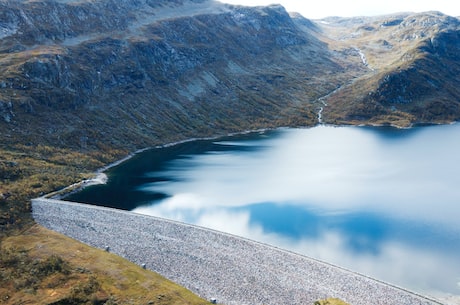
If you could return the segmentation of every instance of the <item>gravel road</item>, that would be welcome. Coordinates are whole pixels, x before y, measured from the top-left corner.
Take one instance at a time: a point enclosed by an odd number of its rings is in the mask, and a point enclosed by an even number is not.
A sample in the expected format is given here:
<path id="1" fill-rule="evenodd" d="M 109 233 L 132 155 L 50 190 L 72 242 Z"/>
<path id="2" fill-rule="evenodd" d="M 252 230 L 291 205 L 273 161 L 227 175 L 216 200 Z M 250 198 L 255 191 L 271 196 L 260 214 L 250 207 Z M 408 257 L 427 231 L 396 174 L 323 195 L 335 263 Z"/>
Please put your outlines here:
<path id="1" fill-rule="evenodd" d="M 263 304 L 267 305 L 294 304 L 313 304 L 316 300 L 331 297 L 339 298 L 353 305 L 393 305 L 441 304 L 433 300 L 355 273 L 300 255 L 274 247 L 224 233 L 173 221 L 118 210 L 43 198 L 32 200 L 34 218 L 41 225 L 95 247 L 104 248 L 109 247 L 110 251 L 138 264 L 142 265 L 189 289 L 198 295 L 208 300 L 215 298 L 219 304 Z"/>

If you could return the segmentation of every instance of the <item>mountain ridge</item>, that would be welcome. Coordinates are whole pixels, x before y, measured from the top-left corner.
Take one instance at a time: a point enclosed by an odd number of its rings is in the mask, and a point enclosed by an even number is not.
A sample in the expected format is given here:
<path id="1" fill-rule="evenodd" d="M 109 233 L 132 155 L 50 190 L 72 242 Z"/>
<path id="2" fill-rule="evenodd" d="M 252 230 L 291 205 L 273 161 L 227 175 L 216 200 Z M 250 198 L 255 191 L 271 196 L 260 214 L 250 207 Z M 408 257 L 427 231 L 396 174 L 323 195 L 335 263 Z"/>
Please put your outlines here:
<path id="1" fill-rule="evenodd" d="M 324 112 L 325 119 L 336 124 L 351 124 L 394 125 L 405 127 L 415 124 L 446 123 L 458 120 L 458 91 L 452 88 L 458 81 L 458 55 L 460 51 L 456 42 L 459 26 L 459 19 L 444 15 L 438 12 L 428 12 L 415 14 L 397 14 L 386 16 L 345 19 L 325 19 L 330 21 L 337 20 L 335 27 L 351 27 L 347 39 L 365 58 L 365 64 L 371 71 L 360 79 L 355 80 L 330 96 L 328 101 L 331 107 L 327 107 Z M 355 20 L 355 27 L 350 26 L 349 20 Z M 444 91 L 436 83 L 441 84 L 448 89 Z M 336 39 L 341 38 L 332 32 Z"/>
<path id="2" fill-rule="evenodd" d="M 443 122 L 458 119 L 457 106 L 441 105 L 431 116 L 405 106 L 400 109 L 406 122 L 381 119 L 382 111 L 392 116 L 399 105 L 388 101 L 409 101 L 410 97 L 396 92 L 391 79 L 402 79 L 395 70 L 411 61 L 415 70 L 406 69 L 404 73 L 417 70 L 418 63 L 435 58 L 418 58 L 424 49 L 409 41 L 420 43 L 424 40 L 437 41 L 445 44 L 447 29 L 455 36 L 459 27 L 458 19 L 433 12 L 418 14 L 401 13 L 388 16 L 344 18 L 332 17 L 314 21 L 288 13 L 279 5 L 252 8 L 228 5 L 209 0 L 172 1 L 117 1 L 3 1 L 5 21 L 2 25 L 1 54 L 3 79 L 0 83 L 1 113 L 4 122 L 11 124 L 18 119 L 16 112 L 28 114 L 53 111 L 64 120 L 80 122 L 73 130 L 81 129 L 80 135 L 63 135 L 69 137 L 86 138 L 89 131 L 81 127 L 86 121 L 70 111 L 94 103 L 86 112 L 93 115 L 94 109 L 107 107 L 105 115 L 126 111 L 122 105 L 96 100 L 119 99 L 128 94 L 144 108 L 154 99 L 157 106 L 164 104 L 165 111 L 196 128 L 198 133 L 214 132 L 217 124 L 222 132 L 281 125 L 314 125 L 320 96 L 328 96 L 330 106 L 325 108 L 322 119 L 327 123 L 372 123 L 373 119 L 385 123 L 405 126 L 415 123 Z M 210 106 L 209 99 L 235 100 L 234 108 L 246 103 L 249 111 L 257 112 L 260 120 L 273 122 L 282 117 L 278 123 L 244 124 L 244 111 L 238 111 L 241 121 L 230 128 L 232 115 L 226 116 L 221 111 L 228 112 L 224 104 Z M 133 134 L 140 137 L 151 126 L 135 112 L 127 115 L 140 129 Z M 297 113 L 299 103 L 266 101 L 274 98 L 300 100 L 302 115 L 286 118 L 279 113 Z M 178 133 L 187 133 L 180 125 L 160 115 L 158 119 Z M 336 90 L 338 86 L 344 87 L 347 82 L 360 87 L 354 91 L 364 91 L 357 98 L 347 90 Z M 227 117 L 224 123 L 203 124 L 207 113 L 214 113 L 208 117 Z M 362 100 L 356 114 L 348 113 L 354 102 L 334 102 L 344 100 Z M 456 49 L 450 49 L 451 57 L 438 57 L 457 63 Z M 375 113 L 368 109 L 366 115 L 362 115 L 363 103 L 379 110 Z M 254 84 L 245 88 L 238 84 L 239 72 L 246 83 Z M 147 138 L 155 137 L 159 141 L 163 137 L 150 134 L 140 146 L 151 144 Z M 369 56 L 369 52 L 381 55 L 384 48 L 394 55 Z M 384 76 L 379 76 L 372 65 L 391 67 L 377 69 Z M 454 89 L 448 89 L 449 97 L 459 97 Z M 198 99 L 204 100 L 191 107 L 184 106 Z M 288 76 L 294 85 L 280 82 Z M 259 102 L 265 108 L 263 114 L 256 108 Z M 126 113 L 112 119 L 127 120 Z M 142 114 L 151 113 L 155 109 L 142 109 Z M 275 94 L 273 90 L 277 83 L 277 92 L 285 90 L 284 94 Z M 451 65 L 438 60 L 435 64 Z M 76 145 L 67 140 L 64 145 Z M 373 38 L 387 36 L 374 42 Z M 383 109 L 391 103 L 390 111 Z M 419 93 L 418 100 L 426 97 Z M 38 135 L 43 140 L 50 137 Z M 417 79 L 412 84 L 417 88 Z M 193 115 L 197 120 L 188 120 Z M 450 73 L 457 72 L 455 66 Z"/>

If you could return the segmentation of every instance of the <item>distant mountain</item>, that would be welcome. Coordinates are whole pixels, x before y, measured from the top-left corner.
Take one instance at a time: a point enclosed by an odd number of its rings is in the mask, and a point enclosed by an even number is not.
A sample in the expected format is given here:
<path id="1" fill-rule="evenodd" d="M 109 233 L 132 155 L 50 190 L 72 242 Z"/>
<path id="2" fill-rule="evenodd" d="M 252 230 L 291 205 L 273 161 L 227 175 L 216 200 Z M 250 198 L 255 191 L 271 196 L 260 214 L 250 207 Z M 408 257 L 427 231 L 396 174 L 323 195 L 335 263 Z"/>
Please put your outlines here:
<path id="1" fill-rule="evenodd" d="M 415 123 L 437 123 L 458 120 L 460 116 L 459 62 L 460 58 L 459 20 L 435 12 L 364 18 L 333 18 L 311 21 L 297 14 L 289 14 L 279 5 L 252 8 L 228 5 L 210 0 L 153 1 L 149 0 L 102 0 L 86 1 L 58 0 L 34 1 L 10 0 L 0 2 L 0 141 L 7 143 L 43 144 L 78 149 L 101 149 L 105 147 L 132 149 L 191 137 L 221 134 L 249 129 L 283 126 L 310 126 L 318 123 L 319 113 L 323 122 L 345 124 L 393 124 L 406 126 Z"/>
<path id="2" fill-rule="evenodd" d="M 416 123 L 445 123 L 458 120 L 460 116 L 460 39 L 460 21 L 456 18 L 450 17 L 437 12 L 428 12 L 417 14 L 402 14 L 370 18 L 354 18 L 346 19 L 336 18 L 323 20 L 321 24 L 325 32 L 334 42 L 330 45 L 342 52 L 351 47 L 359 53 L 369 70 L 367 74 L 351 81 L 329 96 L 327 100 L 328 104 L 323 113 L 324 119 L 332 123 L 373 124 L 392 124 L 406 126 Z"/>

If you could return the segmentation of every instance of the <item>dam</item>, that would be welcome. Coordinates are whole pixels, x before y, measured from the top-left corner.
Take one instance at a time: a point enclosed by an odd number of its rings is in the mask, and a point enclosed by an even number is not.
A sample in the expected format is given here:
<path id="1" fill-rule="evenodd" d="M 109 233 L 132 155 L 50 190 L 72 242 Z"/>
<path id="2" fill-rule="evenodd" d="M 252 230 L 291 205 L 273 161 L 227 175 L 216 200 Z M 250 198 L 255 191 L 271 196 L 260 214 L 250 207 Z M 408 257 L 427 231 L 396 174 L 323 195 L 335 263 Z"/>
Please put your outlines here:
<path id="1" fill-rule="evenodd" d="M 32 199 L 33 216 L 37 223 L 45 227 L 97 248 L 108 249 L 112 252 L 159 274 L 185 287 L 201 297 L 223 304 L 311 304 L 320 299 L 339 298 L 353 305 L 418 305 L 442 304 L 433 299 L 324 262 L 268 245 L 214 230 L 170 220 L 114 209 L 45 198 Z"/>

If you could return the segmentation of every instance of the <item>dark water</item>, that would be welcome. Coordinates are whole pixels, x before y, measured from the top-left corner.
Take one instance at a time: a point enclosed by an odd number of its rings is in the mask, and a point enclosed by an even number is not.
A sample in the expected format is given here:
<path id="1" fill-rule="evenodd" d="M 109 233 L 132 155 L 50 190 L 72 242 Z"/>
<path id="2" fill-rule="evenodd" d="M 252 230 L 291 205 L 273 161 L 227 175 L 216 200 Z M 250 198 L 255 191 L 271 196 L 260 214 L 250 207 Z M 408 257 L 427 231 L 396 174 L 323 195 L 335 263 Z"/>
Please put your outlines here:
<path id="1" fill-rule="evenodd" d="M 268 243 L 342 266 L 388 282 L 430 295 L 460 294 L 460 124 L 455 125 L 422 127 L 404 130 L 388 128 L 348 127 L 319 127 L 308 129 L 287 129 L 216 140 L 191 142 L 145 152 L 109 171 L 109 184 L 88 188 L 73 196 L 71 200 L 115 207 L 201 225 Z"/>

